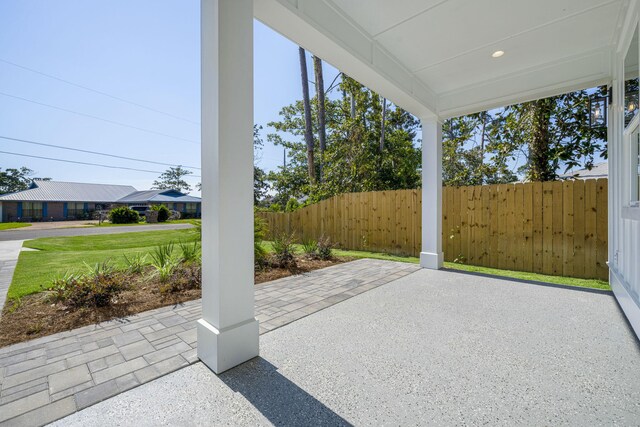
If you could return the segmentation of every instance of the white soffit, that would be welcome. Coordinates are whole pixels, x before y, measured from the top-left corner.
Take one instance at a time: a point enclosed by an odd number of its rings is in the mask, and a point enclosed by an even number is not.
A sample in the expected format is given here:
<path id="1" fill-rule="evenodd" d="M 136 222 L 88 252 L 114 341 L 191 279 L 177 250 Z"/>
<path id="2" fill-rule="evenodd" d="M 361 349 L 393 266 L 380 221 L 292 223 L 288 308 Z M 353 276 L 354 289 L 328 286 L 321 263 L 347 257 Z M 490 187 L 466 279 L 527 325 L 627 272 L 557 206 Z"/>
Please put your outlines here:
<path id="1" fill-rule="evenodd" d="M 276 0 L 255 0 L 256 17 L 291 39 L 415 114 L 424 115 L 418 103 L 442 117 L 450 117 L 552 95 L 608 82 L 611 78 L 611 56 L 628 7 L 628 0 Z M 491 54 L 499 49 L 506 53 L 501 58 L 492 58 Z M 285 9 L 289 16 L 277 19 L 275 15 Z"/>

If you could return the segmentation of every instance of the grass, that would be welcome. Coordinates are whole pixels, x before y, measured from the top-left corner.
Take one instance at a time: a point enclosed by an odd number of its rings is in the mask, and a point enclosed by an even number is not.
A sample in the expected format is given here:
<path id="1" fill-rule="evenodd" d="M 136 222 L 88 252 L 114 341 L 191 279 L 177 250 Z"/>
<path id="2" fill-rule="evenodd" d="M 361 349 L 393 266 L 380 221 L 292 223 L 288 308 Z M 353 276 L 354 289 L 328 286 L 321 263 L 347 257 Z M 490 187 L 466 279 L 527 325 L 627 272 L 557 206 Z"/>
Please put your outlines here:
<path id="1" fill-rule="evenodd" d="M 526 272 L 503 270 L 485 267 L 474 266 L 448 262 L 444 262 L 444 266 L 449 269 L 504 277 L 522 280 L 542 282 L 555 284 L 605 290 L 611 290 L 609 283 L 606 281 L 595 279 L 585 279 L 548 275 Z M 383 253 L 363 251 L 340 250 L 336 249 L 333 253 L 337 256 L 356 258 L 367 258 L 419 264 L 419 258 L 414 257 L 394 255 Z M 264 245 L 267 250 L 271 252 L 272 248 L 269 242 L 265 242 Z M 298 253 L 302 253 L 302 245 L 296 245 L 296 249 Z"/>
<path id="2" fill-rule="evenodd" d="M 9 222 L 7 223 L 0 223 L 0 231 L 12 229 L 27 227 L 31 226 L 31 224 L 29 223 L 13 222 Z"/>
<path id="3" fill-rule="evenodd" d="M 150 253 L 155 247 L 174 241 L 196 241 L 196 233 L 190 230 L 164 230 L 158 231 L 86 236 L 41 238 L 24 242 L 24 246 L 39 250 L 34 252 L 29 251 L 21 253 L 7 297 L 13 299 L 42 291 L 42 285 L 48 285 L 52 278 L 68 271 L 83 271 L 85 262 L 90 265 L 111 259 L 116 267 L 125 269 L 126 265 L 123 255 L 130 257 L 140 254 Z M 605 281 L 592 279 L 582 279 L 504 270 L 450 263 L 445 263 L 445 267 L 456 270 L 499 276 L 522 280 L 534 281 L 589 288 L 610 290 L 609 284 Z M 334 254 L 339 257 L 368 258 L 402 262 L 419 263 L 419 258 L 364 251 L 334 250 Z M 262 242 L 268 253 L 273 251 L 270 242 Z M 297 253 L 303 253 L 302 245 L 295 245 Z"/>
<path id="4" fill-rule="evenodd" d="M 84 262 L 91 265 L 111 259 L 116 267 L 125 269 L 126 263 L 123 255 L 130 257 L 140 254 L 150 253 L 156 246 L 169 243 L 171 241 L 196 241 L 196 234 L 189 230 L 164 230 L 159 231 L 128 233 L 105 235 L 46 238 L 25 241 L 23 246 L 39 250 L 34 252 L 28 251 L 21 253 L 7 297 L 13 299 L 34 293 L 41 292 L 43 285 L 48 285 L 52 278 L 68 271 L 85 271 Z"/>

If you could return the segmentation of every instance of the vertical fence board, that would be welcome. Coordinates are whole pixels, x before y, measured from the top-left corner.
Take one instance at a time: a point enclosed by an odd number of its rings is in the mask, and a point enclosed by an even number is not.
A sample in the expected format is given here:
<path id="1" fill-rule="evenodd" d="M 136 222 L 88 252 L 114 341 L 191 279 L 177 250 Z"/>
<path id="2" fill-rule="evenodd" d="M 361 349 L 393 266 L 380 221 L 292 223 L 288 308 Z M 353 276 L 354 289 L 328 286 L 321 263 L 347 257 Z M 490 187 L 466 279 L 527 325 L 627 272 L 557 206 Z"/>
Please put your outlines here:
<path id="1" fill-rule="evenodd" d="M 552 182 L 552 194 L 553 200 L 552 217 L 553 241 L 552 246 L 553 250 L 552 261 L 552 275 L 562 275 L 563 267 L 562 256 L 563 258 L 563 232 L 562 228 L 563 224 L 563 207 L 562 182 Z"/>
<path id="2" fill-rule="evenodd" d="M 574 276 L 574 259 L 573 255 L 574 251 L 574 212 L 573 181 L 565 181 L 562 186 L 563 198 L 563 270 L 562 275 L 570 277 Z"/>
<path id="3" fill-rule="evenodd" d="M 586 180 L 585 183 L 585 277 L 596 277 L 596 265 L 597 261 L 596 240 L 597 212 L 597 204 L 596 195 L 597 189 L 596 180 Z"/>
<path id="4" fill-rule="evenodd" d="M 573 243 L 573 256 L 574 260 L 573 269 L 575 277 L 585 277 L 585 252 L 584 248 L 585 234 L 585 213 L 584 192 L 585 188 L 583 180 L 575 180 L 573 187 L 573 207 L 574 211 L 573 226 L 574 230 Z"/>
<path id="5" fill-rule="evenodd" d="M 598 179 L 596 185 L 596 200 L 597 206 L 596 215 L 596 273 L 597 277 L 604 280 L 608 279 L 608 268 L 606 264 L 608 260 L 608 248 L 607 244 L 608 238 L 608 222 L 607 205 L 608 187 L 606 179 Z"/>
<path id="6" fill-rule="evenodd" d="M 522 271 L 533 271 L 533 185 L 525 184 L 527 185 L 523 185 L 523 235 L 523 251 L 522 258 L 523 260 Z"/>
<path id="7" fill-rule="evenodd" d="M 533 266 L 532 271 L 538 273 L 543 273 L 543 259 L 544 255 L 543 250 L 543 207 L 544 209 L 543 200 L 543 184 L 540 182 L 532 183 L 533 195 L 533 203 L 532 207 L 533 211 L 532 215 L 533 217 L 533 246 L 532 250 L 533 256 Z"/>

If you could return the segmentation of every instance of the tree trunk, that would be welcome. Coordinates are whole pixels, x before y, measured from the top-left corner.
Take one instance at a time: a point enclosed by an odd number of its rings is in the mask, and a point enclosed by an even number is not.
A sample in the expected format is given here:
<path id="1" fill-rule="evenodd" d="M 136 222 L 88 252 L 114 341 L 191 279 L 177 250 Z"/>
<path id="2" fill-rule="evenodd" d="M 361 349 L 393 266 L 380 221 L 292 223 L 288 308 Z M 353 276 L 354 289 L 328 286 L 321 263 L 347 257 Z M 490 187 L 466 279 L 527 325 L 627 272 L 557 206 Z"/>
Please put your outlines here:
<path id="1" fill-rule="evenodd" d="M 324 85 L 322 65 L 322 61 L 319 57 L 313 56 L 316 85 L 316 90 L 318 106 L 317 112 L 318 116 L 318 136 L 320 152 L 320 160 L 318 167 L 319 180 L 323 182 L 324 153 L 326 148 L 326 122 L 325 99 Z"/>
<path id="2" fill-rule="evenodd" d="M 355 96 L 352 92 L 350 99 L 350 104 L 351 112 L 350 110 L 351 119 L 355 119 L 356 111 L 356 107 Z"/>
<path id="3" fill-rule="evenodd" d="M 382 98 L 382 113 L 381 124 L 380 145 L 380 153 L 382 153 L 384 149 L 385 133 L 385 125 L 386 119 L 387 105 L 386 98 Z"/>
<path id="4" fill-rule="evenodd" d="M 312 123 L 310 103 L 309 92 L 309 86 L 305 50 L 301 47 L 299 47 L 299 51 L 301 74 L 305 123 L 305 134 L 304 134 L 307 151 L 308 173 L 310 182 L 314 183 L 316 177 L 314 159 L 314 143 L 312 131 Z"/>
<path id="5" fill-rule="evenodd" d="M 549 127 L 553 104 L 553 100 L 548 98 L 532 102 L 532 137 L 529 147 L 529 161 L 528 178 L 532 181 L 549 181 L 555 179 L 555 171 L 551 165 L 549 156 L 550 150 L 550 142 Z"/>
<path id="6" fill-rule="evenodd" d="M 487 112 L 481 113 L 482 123 L 481 139 L 480 166 L 480 185 L 485 185 L 484 157 L 485 153 L 485 148 L 486 128 Z"/>

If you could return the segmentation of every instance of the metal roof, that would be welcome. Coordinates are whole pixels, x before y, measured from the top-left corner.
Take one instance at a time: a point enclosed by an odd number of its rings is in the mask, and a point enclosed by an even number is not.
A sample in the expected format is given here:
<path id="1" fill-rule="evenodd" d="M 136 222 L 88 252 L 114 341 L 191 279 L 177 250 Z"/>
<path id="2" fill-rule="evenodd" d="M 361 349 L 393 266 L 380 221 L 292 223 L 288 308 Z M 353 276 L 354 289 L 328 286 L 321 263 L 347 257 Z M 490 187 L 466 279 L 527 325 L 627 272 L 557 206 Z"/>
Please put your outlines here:
<path id="1" fill-rule="evenodd" d="M 145 191 L 137 191 L 118 200 L 119 203 L 163 203 L 172 202 L 176 203 L 191 202 L 199 202 L 202 200 L 197 197 L 187 195 L 175 190 L 147 190 Z"/>
<path id="2" fill-rule="evenodd" d="M 561 175 L 561 178 L 568 178 L 587 179 L 608 178 L 608 162 L 602 162 L 594 165 L 591 170 L 587 169 L 583 169 L 577 170 Z"/>
<path id="3" fill-rule="evenodd" d="M 136 191 L 135 187 L 124 185 L 114 185 L 53 181 L 35 180 L 30 189 L 0 196 L 0 201 L 56 201 L 95 202 L 115 202 L 127 195 Z"/>

